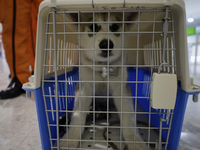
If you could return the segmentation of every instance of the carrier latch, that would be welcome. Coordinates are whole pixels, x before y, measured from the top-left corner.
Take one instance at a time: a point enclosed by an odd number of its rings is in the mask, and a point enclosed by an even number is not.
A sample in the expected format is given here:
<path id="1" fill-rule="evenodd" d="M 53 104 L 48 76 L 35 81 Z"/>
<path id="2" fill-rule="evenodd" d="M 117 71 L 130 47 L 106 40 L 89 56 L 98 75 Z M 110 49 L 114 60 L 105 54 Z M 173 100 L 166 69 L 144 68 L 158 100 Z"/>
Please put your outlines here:
<path id="1" fill-rule="evenodd" d="M 162 66 L 166 65 L 170 65 L 165 61 L 165 51 L 166 43 L 168 28 L 168 21 L 169 21 L 168 17 L 169 7 L 166 7 L 166 11 L 164 20 L 163 29 L 163 41 L 162 58 L 162 62 L 159 66 L 158 69 L 158 73 L 153 73 L 153 76 L 151 86 L 151 107 L 153 107 L 155 109 L 174 109 L 175 105 L 177 90 L 177 78 L 176 74 L 172 73 L 161 73 L 161 70 Z"/>

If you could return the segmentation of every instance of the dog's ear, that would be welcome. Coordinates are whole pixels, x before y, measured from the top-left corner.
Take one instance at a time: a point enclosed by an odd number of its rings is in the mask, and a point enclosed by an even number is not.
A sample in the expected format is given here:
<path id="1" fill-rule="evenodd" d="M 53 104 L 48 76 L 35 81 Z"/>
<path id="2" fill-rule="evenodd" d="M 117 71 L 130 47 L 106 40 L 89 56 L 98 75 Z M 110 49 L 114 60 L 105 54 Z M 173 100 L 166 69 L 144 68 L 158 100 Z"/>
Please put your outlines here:
<path id="1" fill-rule="evenodd" d="M 80 22 L 89 22 L 93 20 L 93 14 L 91 13 L 78 13 L 80 14 L 76 13 L 70 13 L 65 15 L 67 16 L 67 17 L 69 21 L 74 23 L 73 26 L 73 28 L 74 26 L 76 31 L 78 28 L 79 21 Z"/>
<path id="2" fill-rule="evenodd" d="M 136 21 L 138 18 L 138 13 L 136 12 L 127 12 L 126 14 L 125 12 L 124 21 Z M 128 23 L 126 24 L 129 29 L 130 30 L 135 24 L 136 23 L 132 24 L 134 23 Z"/>
<path id="3" fill-rule="evenodd" d="M 83 22 L 88 22 L 92 21 L 93 17 L 93 14 L 91 13 L 80 13 L 80 15 L 77 14 L 79 13 L 70 13 L 68 14 L 67 15 L 68 19 L 69 17 L 69 21 L 76 23 L 78 23 L 78 21 Z"/>
<path id="4" fill-rule="evenodd" d="M 126 13 L 125 14 L 125 18 L 124 16 L 125 20 L 126 21 L 133 21 L 137 20 L 138 16 L 138 13 L 136 12 L 128 12 Z"/>
<path id="5" fill-rule="evenodd" d="M 69 25 L 71 26 L 69 27 L 73 28 L 71 29 L 77 31 L 78 29 L 78 13 L 68 13 L 67 12 L 66 17 L 68 21 L 74 23 Z"/>
<path id="6" fill-rule="evenodd" d="M 70 13 L 66 14 L 66 15 L 69 20 L 70 21 L 75 23 L 78 22 L 78 13 Z"/>

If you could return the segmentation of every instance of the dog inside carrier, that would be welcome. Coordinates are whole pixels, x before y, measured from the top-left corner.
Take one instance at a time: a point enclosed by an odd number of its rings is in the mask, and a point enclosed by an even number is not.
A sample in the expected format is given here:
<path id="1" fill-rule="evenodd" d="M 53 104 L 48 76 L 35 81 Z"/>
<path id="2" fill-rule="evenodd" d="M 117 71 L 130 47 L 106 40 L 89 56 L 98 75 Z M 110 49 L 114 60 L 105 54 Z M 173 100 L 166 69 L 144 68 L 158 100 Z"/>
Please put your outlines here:
<path id="1" fill-rule="evenodd" d="M 36 54 L 37 56 L 35 73 L 30 82 L 25 84 L 24 87 L 29 92 L 33 90 L 35 95 L 42 146 L 44 150 L 103 150 L 177 150 L 180 138 L 180 136 L 188 95 L 193 94 L 196 99 L 200 90 L 198 86 L 193 85 L 189 79 L 186 45 L 185 22 L 184 5 L 182 0 L 177 0 L 167 1 L 157 0 L 150 2 L 146 0 L 139 2 L 134 0 L 122 1 L 116 0 L 111 2 L 95 0 L 89 1 L 73 1 L 53 0 L 41 2 L 38 18 L 37 49 Z"/>

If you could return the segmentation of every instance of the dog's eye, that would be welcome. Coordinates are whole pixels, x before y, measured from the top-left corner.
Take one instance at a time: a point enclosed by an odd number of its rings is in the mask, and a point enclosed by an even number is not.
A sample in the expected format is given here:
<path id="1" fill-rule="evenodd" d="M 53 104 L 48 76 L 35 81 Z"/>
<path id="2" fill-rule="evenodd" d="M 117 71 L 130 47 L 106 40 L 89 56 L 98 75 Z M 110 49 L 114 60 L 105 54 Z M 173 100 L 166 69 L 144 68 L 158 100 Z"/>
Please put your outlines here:
<path id="1" fill-rule="evenodd" d="M 89 27 L 93 32 L 94 30 L 93 28 L 95 26 L 95 32 L 98 32 L 101 28 L 101 26 L 99 26 L 96 24 L 95 23 L 93 27 L 93 25 L 92 23 Z"/>
<path id="2" fill-rule="evenodd" d="M 115 32 L 119 29 L 119 25 L 117 24 L 112 24 L 114 25 L 110 26 L 110 30 L 113 32 Z"/>

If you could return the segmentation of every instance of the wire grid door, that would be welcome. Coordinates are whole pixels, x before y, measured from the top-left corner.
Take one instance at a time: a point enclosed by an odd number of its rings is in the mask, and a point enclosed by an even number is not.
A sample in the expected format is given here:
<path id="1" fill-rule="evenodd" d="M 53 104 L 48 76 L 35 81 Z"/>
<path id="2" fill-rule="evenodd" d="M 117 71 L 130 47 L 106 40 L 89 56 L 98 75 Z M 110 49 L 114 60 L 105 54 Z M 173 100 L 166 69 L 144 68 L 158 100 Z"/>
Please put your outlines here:
<path id="1" fill-rule="evenodd" d="M 162 62 L 162 56 L 164 51 L 167 64 L 161 67 L 161 72 L 176 73 L 174 25 L 173 14 L 169 9 L 144 9 L 138 8 L 134 10 L 128 8 L 121 10 L 116 10 L 114 9 L 101 11 L 96 10 L 90 11 L 66 11 L 53 9 L 47 16 L 46 31 L 45 55 L 43 69 L 42 87 L 49 131 L 50 140 L 52 149 L 96 149 L 94 150 L 107 149 L 113 150 L 134 149 L 167 149 L 168 140 L 170 132 L 173 110 L 156 110 L 150 107 L 150 96 L 151 76 L 154 72 L 158 72 L 159 67 Z M 168 23 L 168 27 L 163 25 L 166 18 Z M 163 34 L 164 30 L 163 27 L 167 29 L 167 34 Z"/>

